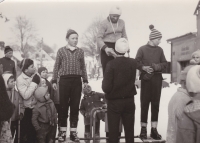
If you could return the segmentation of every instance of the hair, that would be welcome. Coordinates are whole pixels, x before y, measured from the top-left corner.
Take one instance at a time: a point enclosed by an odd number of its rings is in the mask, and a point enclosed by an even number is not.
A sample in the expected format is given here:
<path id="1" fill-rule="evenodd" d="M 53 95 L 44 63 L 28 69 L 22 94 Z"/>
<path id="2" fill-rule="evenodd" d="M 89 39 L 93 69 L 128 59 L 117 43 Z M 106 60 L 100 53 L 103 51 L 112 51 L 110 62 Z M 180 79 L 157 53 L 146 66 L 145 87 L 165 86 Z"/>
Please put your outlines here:
<path id="1" fill-rule="evenodd" d="M 29 59 L 23 59 L 20 64 L 20 70 L 21 68 L 22 72 L 25 72 L 26 69 L 28 69 L 28 67 L 34 63 L 33 60 Z"/>

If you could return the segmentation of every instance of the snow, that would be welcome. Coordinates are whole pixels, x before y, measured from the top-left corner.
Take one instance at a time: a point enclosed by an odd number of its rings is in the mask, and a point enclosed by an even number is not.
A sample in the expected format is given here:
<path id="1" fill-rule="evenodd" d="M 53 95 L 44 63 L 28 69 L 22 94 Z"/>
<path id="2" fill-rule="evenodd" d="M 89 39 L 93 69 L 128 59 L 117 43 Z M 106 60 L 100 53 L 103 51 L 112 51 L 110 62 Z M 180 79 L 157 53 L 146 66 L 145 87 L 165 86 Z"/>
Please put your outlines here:
<path id="1" fill-rule="evenodd" d="M 178 87 L 180 87 L 180 85 L 176 85 L 173 83 L 167 88 L 163 88 L 162 91 L 160 103 L 159 117 L 158 122 L 158 132 L 162 135 L 163 139 L 166 139 L 166 135 L 168 120 L 168 104 L 170 100 L 173 95 L 177 90 Z M 135 116 L 135 125 L 134 132 L 135 130 L 135 135 L 139 135 L 140 133 L 140 89 L 137 89 L 137 95 L 135 95 L 135 103 L 136 107 Z M 89 83 L 91 86 L 93 91 L 102 92 L 101 86 L 102 82 L 102 78 L 98 80 L 94 79 L 90 80 Z M 77 128 L 79 138 L 80 137 L 84 137 L 84 124 L 83 117 L 80 113 L 79 116 L 79 117 L 78 130 Z M 105 123 L 101 121 L 100 135 L 101 137 L 105 137 Z M 152 108 L 149 108 L 148 121 L 147 133 L 150 134 L 151 124 L 151 118 L 150 113 L 151 113 L 150 109 Z M 168 74 L 164 74 L 163 77 L 166 78 L 165 81 L 170 82 L 170 75 Z M 67 134 L 68 136 L 69 134 L 69 128 Z M 124 136 L 124 132 L 123 131 L 122 136 Z"/>

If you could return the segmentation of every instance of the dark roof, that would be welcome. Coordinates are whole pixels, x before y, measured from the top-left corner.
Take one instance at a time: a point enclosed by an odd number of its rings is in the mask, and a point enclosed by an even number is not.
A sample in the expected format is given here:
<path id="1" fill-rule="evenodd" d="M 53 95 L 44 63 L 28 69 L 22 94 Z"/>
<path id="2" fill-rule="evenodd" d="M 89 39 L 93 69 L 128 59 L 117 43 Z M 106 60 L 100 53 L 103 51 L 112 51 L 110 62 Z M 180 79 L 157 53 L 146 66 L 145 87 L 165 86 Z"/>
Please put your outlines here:
<path id="1" fill-rule="evenodd" d="M 190 35 L 195 35 L 196 37 L 197 32 L 190 32 L 188 33 L 187 33 L 183 35 L 176 37 L 168 39 L 167 42 L 169 42 L 173 40 L 177 39 Z"/>
<path id="2" fill-rule="evenodd" d="M 199 1 L 197 5 L 195 10 L 194 15 L 196 15 L 198 10 L 200 6 L 200 0 Z"/>

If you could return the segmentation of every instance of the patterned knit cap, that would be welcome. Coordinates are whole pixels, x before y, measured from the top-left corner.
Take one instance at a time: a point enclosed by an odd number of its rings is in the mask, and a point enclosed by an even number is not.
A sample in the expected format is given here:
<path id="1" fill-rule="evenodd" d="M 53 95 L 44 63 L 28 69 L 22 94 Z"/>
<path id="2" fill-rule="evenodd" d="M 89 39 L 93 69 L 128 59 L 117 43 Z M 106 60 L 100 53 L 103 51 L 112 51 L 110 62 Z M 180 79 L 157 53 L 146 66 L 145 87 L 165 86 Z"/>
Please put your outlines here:
<path id="1" fill-rule="evenodd" d="M 162 36 L 161 32 L 157 31 L 159 30 L 154 29 L 154 27 L 155 26 L 151 25 L 149 27 L 151 31 L 150 36 L 149 34 L 149 39 L 152 40 L 160 38 L 162 38 Z"/>

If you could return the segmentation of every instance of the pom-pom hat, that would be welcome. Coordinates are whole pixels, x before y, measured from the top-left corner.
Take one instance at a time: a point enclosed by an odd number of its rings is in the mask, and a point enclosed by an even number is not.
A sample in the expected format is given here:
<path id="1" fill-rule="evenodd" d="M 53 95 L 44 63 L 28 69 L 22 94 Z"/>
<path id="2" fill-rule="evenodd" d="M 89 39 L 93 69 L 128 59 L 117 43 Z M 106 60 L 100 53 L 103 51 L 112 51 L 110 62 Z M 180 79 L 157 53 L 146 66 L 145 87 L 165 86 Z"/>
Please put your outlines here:
<path id="1" fill-rule="evenodd" d="M 150 36 L 149 34 L 149 39 L 152 40 L 162 38 L 162 36 L 161 32 L 157 31 L 159 30 L 154 29 L 154 27 L 155 26 L 151 25 L 149 27 L 151 31 Z"/>

